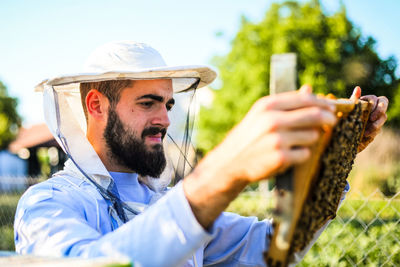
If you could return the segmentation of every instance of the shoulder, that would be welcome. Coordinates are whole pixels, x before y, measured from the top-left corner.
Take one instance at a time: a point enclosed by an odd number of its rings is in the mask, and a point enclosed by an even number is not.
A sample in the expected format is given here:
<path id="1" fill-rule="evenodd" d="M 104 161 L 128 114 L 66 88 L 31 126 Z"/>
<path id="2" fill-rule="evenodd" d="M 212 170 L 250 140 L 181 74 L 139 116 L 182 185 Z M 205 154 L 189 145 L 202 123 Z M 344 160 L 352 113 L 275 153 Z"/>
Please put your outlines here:
<path id="1" fill-rule="evenodd" d="M 55 191 L 61 191 L 72 192 L 74 187 L 78 188 L 82 185 L 77 181 L 73 181 L 76 179 L 68 177 L 68 178 L 60 176 L 56 176 L 51 178 L 47 180 L 34 185 L 28 188 L 22 196 L 20 202 L 24 200 L 28 199 L 31 204 L 37 203 L 53 197 Z"/>
<path id="2" fill-rule="evenodd" d="M 40 209 L 44 207 L 51 209 L 56 209 L 62 207 L 72 208 L 77 211 L 81 210 L 87 206 L 95 203 L 102 199 L 96 189 L 94 189 L 92 185 L 78 178 L 59 175 L 57 175 L 45 181 L 32 186 L 22 195 L 18 203 L 16 216 L 24 214 L 27 210 Z"/>

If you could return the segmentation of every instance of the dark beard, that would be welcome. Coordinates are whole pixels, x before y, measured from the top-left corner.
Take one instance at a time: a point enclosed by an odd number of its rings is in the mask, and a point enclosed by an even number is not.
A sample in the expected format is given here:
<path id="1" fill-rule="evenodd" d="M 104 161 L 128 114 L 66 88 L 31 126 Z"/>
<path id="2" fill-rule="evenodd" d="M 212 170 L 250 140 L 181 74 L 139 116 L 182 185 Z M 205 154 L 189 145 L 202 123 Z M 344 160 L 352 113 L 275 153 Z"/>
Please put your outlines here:
<path id="1" fill-rule="evenodd" d="M 126 128 L 116 112 L 114 108 L 110 107 L 108 114 L 108 118 L 106 127 L 103 136 L 111 153 L 112 159 L 116 161 L 119 164 L 126 167 L 140 175 L 143 176 L 159 177 L 163 171 L 166 165 L 166 159 L 164 153 L 163 146 L 159 144 L 152 146 L 151 150 L 147 148 L 144 140 L 146 135 L 154 135 L 161 132 L 163 139 L 166 133 L 166 129 L 155 127 L 151 127 L 144 129 L 140 138 L 132 131 Z"/>

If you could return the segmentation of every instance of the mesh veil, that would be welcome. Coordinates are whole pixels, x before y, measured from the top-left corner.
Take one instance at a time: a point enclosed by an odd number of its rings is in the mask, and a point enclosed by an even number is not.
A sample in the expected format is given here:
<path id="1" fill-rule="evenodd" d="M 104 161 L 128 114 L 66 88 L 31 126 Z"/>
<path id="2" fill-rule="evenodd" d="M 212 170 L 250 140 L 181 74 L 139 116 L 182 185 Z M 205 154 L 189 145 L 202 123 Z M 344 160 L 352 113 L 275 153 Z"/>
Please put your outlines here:
<path id="1" fill-rule="evenodd" d="M 196 113 L 197 113 L 196 94 L 197 84 L 195 84 L 190 91 L 175 94 L 176 103 L 170 115 L 171 125 L 169 128 L 167 136 L 168 136 L 166 151 L 172 166 L 172 185 L 174 185 L 184 178 L 193 168 L 197 162 L 196 150 L 192 142 L 193 131 Z"/>

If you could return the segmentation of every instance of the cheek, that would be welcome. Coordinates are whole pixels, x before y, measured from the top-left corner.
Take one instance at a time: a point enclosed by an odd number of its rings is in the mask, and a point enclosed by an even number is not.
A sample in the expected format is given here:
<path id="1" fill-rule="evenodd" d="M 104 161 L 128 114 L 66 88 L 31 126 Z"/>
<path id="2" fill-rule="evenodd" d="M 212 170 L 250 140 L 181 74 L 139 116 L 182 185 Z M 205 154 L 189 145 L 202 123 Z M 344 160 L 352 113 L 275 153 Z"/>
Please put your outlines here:
<path id="1" fill-rule="evenodd" d="M 148 126 L 146 121 L 143 116 L 138 115 L 133 109 L 130 114 L 130 116 L 126 116 L 126 118 L 124 118 L 124 124 L 130 128 L 130 129 L 139 134 L 141 134 L 144 129 Z"/>
<path id="2" fill-rule="evenodd" d="M 121 108 L 119 111 L 119 116 L 125 126 L 130 128 L 132 130 L 138 134 L 141 134 L 144 129 L 150 125 L 150 123 L 147 119 L 149 115 L 139 109 L 134 107 L 130 107 L 125 109 Z"/>

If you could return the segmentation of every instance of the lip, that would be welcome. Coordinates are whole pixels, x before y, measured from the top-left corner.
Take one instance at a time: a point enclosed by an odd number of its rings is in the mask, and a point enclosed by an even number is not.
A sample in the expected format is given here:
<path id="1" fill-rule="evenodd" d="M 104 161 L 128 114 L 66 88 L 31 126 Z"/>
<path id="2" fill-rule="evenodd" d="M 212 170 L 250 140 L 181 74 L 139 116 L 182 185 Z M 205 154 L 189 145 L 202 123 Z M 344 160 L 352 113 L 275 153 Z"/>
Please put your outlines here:
<path id="1" fill-rule="evenodd" d="M 162 141 L 162 134 L 161 133 L 154 135 L 150 135 L 146 136 L 146 139 L 152 142 L 161 143 Z"/>

